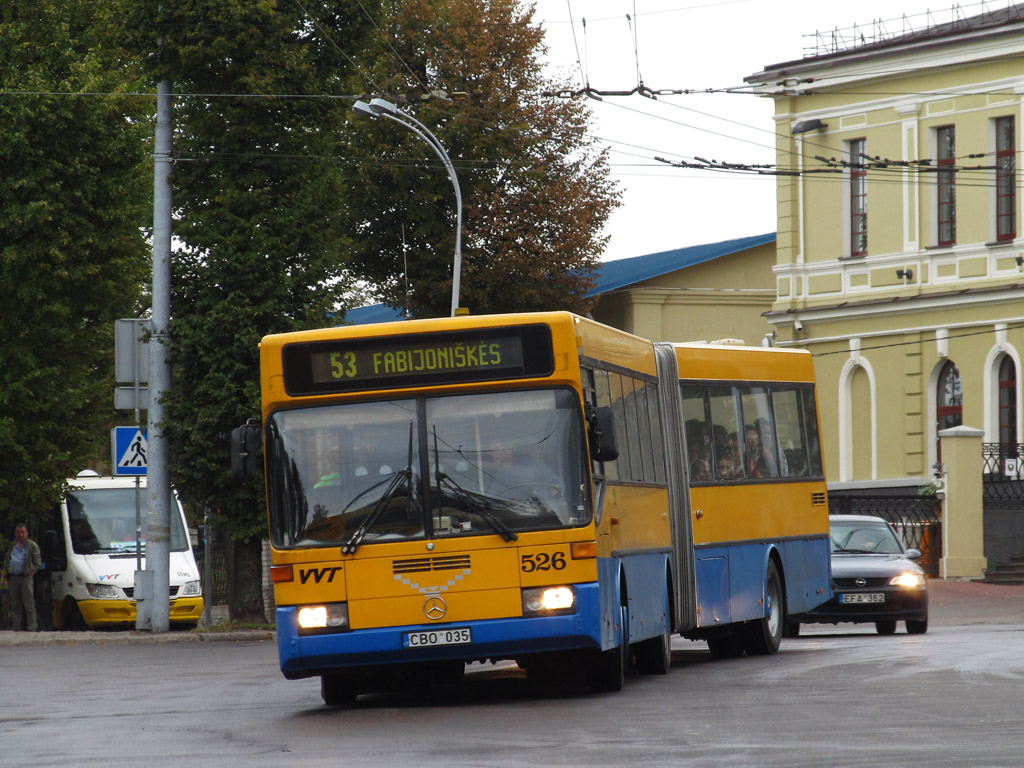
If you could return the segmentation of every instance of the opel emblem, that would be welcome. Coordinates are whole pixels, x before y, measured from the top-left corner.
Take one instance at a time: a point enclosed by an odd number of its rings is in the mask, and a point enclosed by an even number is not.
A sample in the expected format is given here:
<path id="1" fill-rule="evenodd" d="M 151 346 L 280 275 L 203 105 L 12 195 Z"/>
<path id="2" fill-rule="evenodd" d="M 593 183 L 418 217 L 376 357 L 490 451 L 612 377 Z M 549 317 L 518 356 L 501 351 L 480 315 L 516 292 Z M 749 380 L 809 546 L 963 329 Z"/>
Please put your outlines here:
<path id="1" fill-rule="evenodd" d="M 446 603 L 443 598 L 437 595 L 431 595 L 425 601 L 423 607 L 424 613 L 426 617 L 432 620 L 439 620 L 446 615 L 447 607 Z"/>
<path id="2" fill-rule="evenodd" d="M 860 587 L 864 587 L 867 583 L 866 579 L 858 577 L 855 581 L 855 584 Z"/>

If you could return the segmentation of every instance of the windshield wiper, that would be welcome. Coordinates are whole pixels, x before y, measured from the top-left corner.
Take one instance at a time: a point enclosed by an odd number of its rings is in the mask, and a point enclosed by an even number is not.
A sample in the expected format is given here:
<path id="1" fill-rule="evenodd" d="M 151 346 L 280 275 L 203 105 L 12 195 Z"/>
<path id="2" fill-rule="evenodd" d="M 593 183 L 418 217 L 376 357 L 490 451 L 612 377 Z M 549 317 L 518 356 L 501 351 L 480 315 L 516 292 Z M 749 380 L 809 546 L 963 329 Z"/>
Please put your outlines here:
<path id="1" fill-rule="evenodd" d="M 353 554 L 357 549 L 368 531 L 404 485 L 408 485 L 407 498 L 407 507 L 411 503 L 412 489 L 411 485 L 412 469 L 413 435 L 413 422 L 410 421 L 410 429 L 407 467 L 399 471 L 393 476 L 372 510 L 365 518 L 342 549 L 342 554 Z"/>
<path id="2" fill-rule="evenodd" d="M 493 506 L 486 500 L 464 489 L 454 480 L 444 473 L 436 472 L 438 490 L 445 489 L 457 500 L 461 502 L 466 511 L 476 514 L 500 534 L 505 541 L 517 540 L 517 535 L 505 522 L 493 514 Z"/>

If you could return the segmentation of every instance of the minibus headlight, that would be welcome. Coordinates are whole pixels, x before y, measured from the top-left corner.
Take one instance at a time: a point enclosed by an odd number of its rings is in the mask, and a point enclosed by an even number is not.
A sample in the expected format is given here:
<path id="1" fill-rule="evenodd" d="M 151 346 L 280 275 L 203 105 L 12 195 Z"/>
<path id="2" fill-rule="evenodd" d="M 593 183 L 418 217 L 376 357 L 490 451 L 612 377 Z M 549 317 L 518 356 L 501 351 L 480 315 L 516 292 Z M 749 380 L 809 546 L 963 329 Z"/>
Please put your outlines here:
<path id="1" fill-rule="evenodd" d="M 523 616 L 569 614 L 574 613 L 575 594 L 571 586 L 555 586 L 552 587 L 526 588 L 522 590 L 523 610 Z"/>
<path id="2" fill-rule="evenodd" d="M 117 599 L 121 597 L 120 590 L 110 585 L 104 584 L 88 583 L 86 586 L 88 592 L 91 597 L 101 599 Z"/>
<path id="3" fill-rule="evenodd" d="M 347 603 L 332 603 L 323 605 L 303 606 L 298 610 L 298 624 L 300 632 L 340 632 L 349 630 Z"/>
<path id="4" fill-rule="evenodd" d="M 191 581 L 185 583 L 181 588 L 178 596 L 185 596 L 194 597 L 201 596 L 202 593 L 200 581 Z"/>

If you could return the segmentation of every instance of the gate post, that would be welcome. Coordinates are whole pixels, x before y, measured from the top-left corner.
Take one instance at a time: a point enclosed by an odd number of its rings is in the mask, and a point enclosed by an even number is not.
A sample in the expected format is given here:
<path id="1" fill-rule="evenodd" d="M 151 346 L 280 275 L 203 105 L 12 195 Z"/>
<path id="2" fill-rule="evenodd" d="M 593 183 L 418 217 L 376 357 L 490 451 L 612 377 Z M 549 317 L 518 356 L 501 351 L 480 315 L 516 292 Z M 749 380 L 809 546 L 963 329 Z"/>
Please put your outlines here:
<path id="1" fill-rule="evenodd" d="M 945 475 L 945 489 L 942 520 L 942 554 L 939 571 L 941 578 L 982 578 L 988 563 L 984 555 L 983 486 L 984 459 L 982 453 L 983 431 L 965 425 L 939 431 Z"/>

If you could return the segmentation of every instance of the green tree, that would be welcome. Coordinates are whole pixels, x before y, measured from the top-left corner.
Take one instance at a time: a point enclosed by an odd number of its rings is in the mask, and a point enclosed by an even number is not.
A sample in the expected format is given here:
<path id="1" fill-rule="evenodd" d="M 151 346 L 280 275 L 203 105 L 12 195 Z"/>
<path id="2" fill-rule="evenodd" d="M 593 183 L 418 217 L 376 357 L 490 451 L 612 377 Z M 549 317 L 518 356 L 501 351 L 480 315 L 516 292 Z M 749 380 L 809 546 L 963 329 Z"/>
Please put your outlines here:
<path id="1" fill-rule="evenodd" d="M 463 256 L 460 303 L 475 313 L 564 309 L 584 312 L 592 305 L 587 295 L 606 239 L 601 230 L 618 200 L 604 156 L 587 133 L 591 114 L 585 101 L 544 98 L 543 91 L 560 87 L 542 74 L 543 31 L 532 22 L 533 8 L 512 0 L 395 0 L 360 68 L 354 86 L 393 101 L 430 128 L 453 159 L 464 199 Z M 450 181 L 430 147 L 412 132 L 385 119 L 351 118 L 348 155 L 363 160 L 347 170 L 349 230 L 357 235 L 352 247 L 352 266 L 376 287 L 381 298 L 394 307 L 409 305 L 416 316 L 445 315 L 449 312 L 455 235 L 455 205 Z"/>
<path id="2" fill-rule="evenodd" d="M 138 298 L 149 271 L 149 252 L 142 229 L 151 219 L 152 166 L 147 157 L 151 101 L 124 95 L 136 90 L 140 81 L 115 43 L 122 30 L 117 4 L 70 0 L 0 4 L 0 231 L 0 521 L 6 534 L 14 520 L 45 513 L 59 498 L 63 481 L 90 461 L 109 454 L 109 428 L 113 419 L 113 320 L 138 313 Z"/>
<path id="3" fill-rule="evenodd" d="M 345 271 L 346 237 L 338 225 L 338 207 L 345 196 L 338 170 L 338 128 L 350 103 L 333 98 L 347 65 L 344 55 L 323 36 L 354 46 L 370 22 L 358 4 L 192 0 L 162 6 L 145 3 L 160 22 L 152 28 L 160 40 L 141 38 L 141 47 L 152 46 L 151 77 L 170 80 L 179 96 L 174 101 L 174 234 L 180 245 L 172 258 L 172 344 L 173 390 L 166 399 L 172 478 L 184 500 L 195 509 L 213 508 L 215 525 L 229 533 L 230 615 L 237 620 L 261 615 L 259 553 L 266 526 L 262 481 L 238 488 L 229 483 L 228 435 L 231 429 L 259 413 L 258 343 L 262 335 L 330 324 L 353 286 Z"/>

